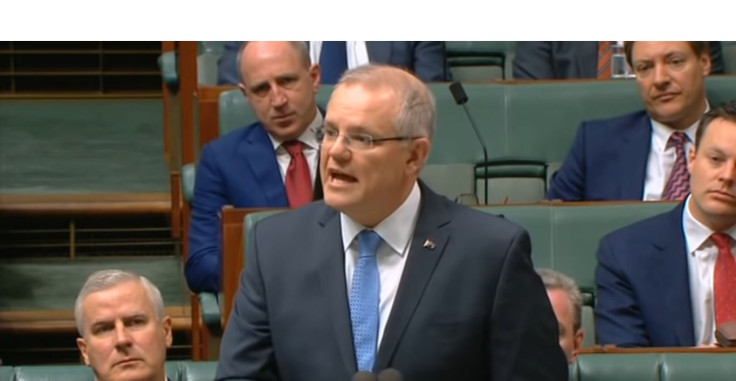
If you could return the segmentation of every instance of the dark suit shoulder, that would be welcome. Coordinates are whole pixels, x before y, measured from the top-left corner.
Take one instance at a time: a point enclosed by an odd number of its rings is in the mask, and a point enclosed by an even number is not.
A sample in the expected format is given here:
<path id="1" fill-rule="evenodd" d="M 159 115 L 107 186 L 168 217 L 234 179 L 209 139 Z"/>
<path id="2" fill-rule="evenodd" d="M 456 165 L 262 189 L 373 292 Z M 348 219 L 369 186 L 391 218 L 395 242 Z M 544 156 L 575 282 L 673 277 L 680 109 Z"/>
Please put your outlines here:
<path id="1" fill-rule="evenodd" d="M 648 126 L 649 118 L 648 113 L 644 110 L 640 110 L 615 117 L 608 118 L 596 119 L 583 122 L 583 126 L 590 132 L 607 133 L 615 132 L 619 133 L 623 130 L 627 130 L 639 128 L 646 123 Z"/>
<path id="2" fill-rule="evenodd" d="M 671 210 L 623 227 L 612 232 L 603 237 L 602 241 L 621 242 L 651 242 L 653 232 L 667 229 L 672 226 L 681 226 L 681 222 L 683 209 L 683 203 Z"/>
<path id="3" fill-rule="evenodd" d="M 260 142 L 269 142 L 268 135 L 261 122 L 255 122 L 250 125 L 238 128 L 225 134 L 210 142 L 206 145 L 218 151 L 224 150 L 222 151 L 232 150 L 245 140 Z"/>
<path id="4" fill-rule="evenodd" d="M 325 214 L 329 215 L 334 214 L 332 218 L 336 218 L 338 213 L 326 205 L 323 200 L 318 200 L 297 209 L 284 209 L 284 211 L 265 218 L 259 222 L 259 228 L 268 230 L 273 229 L 286 233 L 289 232 L 296 232 L 301 233 L 306 231 L 312 227 L 311 223 L 318 224 Z"/>

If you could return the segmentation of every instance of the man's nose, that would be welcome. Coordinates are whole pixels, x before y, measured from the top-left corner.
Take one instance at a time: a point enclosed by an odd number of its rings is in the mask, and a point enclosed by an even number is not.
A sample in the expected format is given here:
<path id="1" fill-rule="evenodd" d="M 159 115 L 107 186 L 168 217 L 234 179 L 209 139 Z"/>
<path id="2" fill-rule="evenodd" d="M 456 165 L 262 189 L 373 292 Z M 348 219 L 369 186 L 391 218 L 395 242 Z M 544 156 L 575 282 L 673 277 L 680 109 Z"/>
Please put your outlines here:
<path id="1" fill-rule="evenodd" d="M 116 346 L 120 347 L 123 346 L 128 346 L 131 342 L 131 338 L 129 333 L 127 329 L 124 324 L 121 323 L 116 325 L 115 332 Z"/>
<path id="2" fill-rule="evenodd" d="M 286 92 L 278 86 L 276 85 L 272 87 L 271 96 L 271 105 L 275 107 L 283 106 L 287 101 Z"/>

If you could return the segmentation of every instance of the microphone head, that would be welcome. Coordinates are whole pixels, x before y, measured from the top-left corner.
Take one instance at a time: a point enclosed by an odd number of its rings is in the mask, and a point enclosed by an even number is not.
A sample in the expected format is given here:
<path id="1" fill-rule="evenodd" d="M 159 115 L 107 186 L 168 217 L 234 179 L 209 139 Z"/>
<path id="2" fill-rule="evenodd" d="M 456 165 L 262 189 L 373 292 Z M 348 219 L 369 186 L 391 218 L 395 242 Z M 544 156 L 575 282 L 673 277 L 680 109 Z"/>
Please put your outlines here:
<path id="1" fill-rule="evenodd" d="M 449 87 L 455 101 L 459 105 L 463 105 L 468 101 L 468 97 L 461 83 L 459 82 L 453 82 Z"/>
<path id="2" fill-rule="evenodd" d="M 403 381 L 403 378 L 400 372 L 395 369 L 391 368 L 387 368 L 382 371 L 378 374 L 378 381 Z"/>
<path id="3" fill-rule="evenodd" d="M 351 380 L 352 381 L 377 381 L 376 375 L 370 372 L 361 371 L 356 373 L 355 373 Z"/>

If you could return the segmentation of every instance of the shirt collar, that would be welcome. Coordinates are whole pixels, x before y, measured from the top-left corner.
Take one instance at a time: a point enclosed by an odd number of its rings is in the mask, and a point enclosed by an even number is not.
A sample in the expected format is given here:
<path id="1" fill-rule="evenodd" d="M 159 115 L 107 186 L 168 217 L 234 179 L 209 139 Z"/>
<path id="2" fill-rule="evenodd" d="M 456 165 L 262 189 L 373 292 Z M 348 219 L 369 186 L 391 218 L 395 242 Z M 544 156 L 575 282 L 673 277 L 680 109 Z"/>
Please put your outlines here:
<path id="1" fill-rule="evenodd" d="M 667 148 L 667 144 L 671 135 L 678 131 L 662 123 L 650 118 L 653 133 L 654 143 L 654 147 L 660 152 L 664 152 Z M 700 121 L 700 119 L 683 131 L 690 142 L 694 142 L 697 128 Z M 706 100 L 706 107 L 705 112 L 709 112 L 710 108 L 709 104 Z"/>
<path id="2" fill-rule="evenodd" d="M 688 195 L 684 206 L 683 223 L 688 254 L 693 255 L 695 251 L 700 249 L 708 242 L 710 237 L 714 232 L 695 218 L 690 211 L 690 204 L 692 196 Z M 723 232 L 736 240 L 736 225 L 735 225 Z"/>
<path id="3" fill-rule="evenodd" d="M 399 255 L 403 256 L 410 241 L 418 215 L 421 198 L 421 193 L 418 185 L 416 181 L 409 195 L 402 205 L 372 229 Z M 367 228 L 352 219 L 343 213 L 340 213 L 340 218 L 342 230 L 343 248 L 345 252 L 359 233 Z"/>
<path id="4" fill-rule="evenodd" d="M 322 127 L 323 123 L 323 117 L 321 112 L 318 108 L 315 117 L 309 125 L 301 135 L 296 139 L 304 143 L 308 147 L 315 150 L 318 150 L 320 145 L 316 134 L 318 130 Z M 274 150 L 280 149 L 278 148 L 282 146 L 282 142 L 277 140 L 270 134 L 268 134 L 270 140 L 271 140 Z"/>

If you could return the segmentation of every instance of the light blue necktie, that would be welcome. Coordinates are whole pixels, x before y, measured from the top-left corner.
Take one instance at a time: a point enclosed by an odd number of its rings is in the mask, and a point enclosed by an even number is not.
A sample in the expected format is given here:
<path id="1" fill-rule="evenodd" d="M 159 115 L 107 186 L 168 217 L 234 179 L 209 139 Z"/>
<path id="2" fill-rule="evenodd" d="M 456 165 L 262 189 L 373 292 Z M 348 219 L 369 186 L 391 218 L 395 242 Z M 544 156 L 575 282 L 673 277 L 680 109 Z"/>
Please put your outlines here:
<path id="1" fill-rule="evenodd" d="M 358 234 L 359 254 L 358 262 L 353 275 L 352 284 L 349 300 L 350 313 L 353 333 L 353 340 L 358 368 L 358 371 L 372 371 L 377 350 L 379 319 L 380 281 L 376 255 L 377 249 L 382 239 L 377 233 L 371 230 L 363 230 Z"/>

